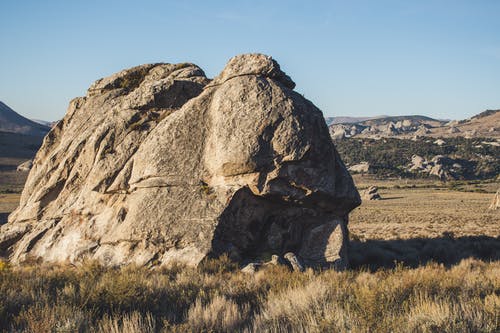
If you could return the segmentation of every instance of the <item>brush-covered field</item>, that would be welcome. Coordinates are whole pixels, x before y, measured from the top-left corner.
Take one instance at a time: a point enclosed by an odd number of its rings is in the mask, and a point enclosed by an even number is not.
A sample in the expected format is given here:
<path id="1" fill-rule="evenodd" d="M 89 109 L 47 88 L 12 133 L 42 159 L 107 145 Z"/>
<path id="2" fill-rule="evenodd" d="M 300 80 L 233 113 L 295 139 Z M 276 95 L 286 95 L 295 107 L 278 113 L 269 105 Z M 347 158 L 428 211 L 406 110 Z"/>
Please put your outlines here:
<path id="1" fill-rule="evenodd" d="M 268 267 L 252 275 L 241 273 L 238 266 L 224 258 L 207 262 L 196 269 L 179 265 L 151 270 L 146 268 L 130 267 L 111 269 L 89 262 L 76 267 L 68 265 L 11 267 L 6 262 L 0 263 L 0 331 L 53 332 L 368 332 L 500 332 L 500 212 L 486 210 L 499 183 L 468 183 L 436 184 L 429 182 L 382 181 L 358 176 L 356 183 L 360 189 L 377 184 L 384 200 L 365 202 L 350 217 L 352 269 L 342 272 L 308 270 L 304 273 L 291 272 L 285 267 Z M 12 210 L 19 194 L 0 193 L 0 213 Z"/>

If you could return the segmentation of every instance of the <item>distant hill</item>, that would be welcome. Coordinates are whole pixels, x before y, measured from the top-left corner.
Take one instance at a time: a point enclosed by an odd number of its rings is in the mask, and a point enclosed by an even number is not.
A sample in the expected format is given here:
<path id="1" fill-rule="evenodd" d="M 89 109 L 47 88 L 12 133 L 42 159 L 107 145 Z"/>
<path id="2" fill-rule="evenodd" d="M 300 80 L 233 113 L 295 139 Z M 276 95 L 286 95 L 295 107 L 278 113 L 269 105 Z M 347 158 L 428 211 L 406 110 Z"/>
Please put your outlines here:
<path id="1" fill-rule="evenodd" d="M 446 122 L 429 117 L 420 115 L 404 115 L 402 116 L 390 116 L 380 117 L 369 119 L 359 122 L 360 124 L 371 125 L 383 125 L 391 123 L 403 122 L 405 121 L 410 122 L 413 124 L 431 124 L 440 125 Z"/>
<path id="2" fill-rule="evenodd" d="M 339 139 L 350 137 L 371 138 L 391 137 L 410 138 L 422 136 L 437 137 L 483 137 L 500 138 L 500 110 L 488 110 L 468 119 L 459 121 L 447 121 L 419 115 L 378 117 L 373 119 L 369 119 L 350 121 L 338 123 L 332 123 L 329 127 L 332 138 Z"/>
<path id="3" fill-rule="evenodd" d="M 486 117 L 491 115 L 498 114 L 500 112 L 500 108 L 499 110 L 487 110 L 483 112 L 479 113 L 479 114 L 472 117 L 470 118 L 473 119 L 478 119 Z"/>
<path id="4" fill-rule="evenodd" d="M 50 127 L 37 123 L 18 114 L 4 103 L 0 102 L 0 172 L 11 171 L 15 171 L 18 164 L 34 157 Z M 0 185 L 6 182 L 2 178 L 15 178 L 15 173 L 11 174 L 0 174 Z"/>
<path id="5" fill-rule="evenodd" d="M 4 103 L 0 101 L 0 131 L 4 132 L 20 134 L 34 136 L 42 137 L 46 135 L 51 128 L 47 126 L 42 124 L 37 123 L 22 116 L 17 113 Z"/>
<path id="6" fill-rule="evenodd" d="M 355 117 L 343 116 L 339 116 L 337 117 L 326 117 L 325 120 L 328 126 L 329 125 L 335 124 L 350 123 L 355 123 L 360 122 L 371 119 L 383 118 L 388 116 L 365 117 Z"/>

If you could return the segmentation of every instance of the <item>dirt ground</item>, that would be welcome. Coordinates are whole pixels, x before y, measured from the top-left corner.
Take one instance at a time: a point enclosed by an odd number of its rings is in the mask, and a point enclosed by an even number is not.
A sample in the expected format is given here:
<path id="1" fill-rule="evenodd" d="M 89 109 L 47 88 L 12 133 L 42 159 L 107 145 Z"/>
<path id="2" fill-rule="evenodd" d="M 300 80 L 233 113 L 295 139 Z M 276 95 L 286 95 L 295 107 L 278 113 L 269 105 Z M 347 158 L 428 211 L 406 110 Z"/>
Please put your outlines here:
<path id="1" fill-rule="evenodd" d="M 387 188 L 378 190 L 383 200 L 364 201 L 361 206 L 354 210 L 350 216 L 350 231 L 360 239 L 406 239 L 420 237 L 438 237 L 444 235 L 451 235 L 455 237 L 484 235 L 494 237 L 500 236 L 500 211 L 487 210 L 494 193 L 464 192 L 442 188 L 416 188 Z"/>

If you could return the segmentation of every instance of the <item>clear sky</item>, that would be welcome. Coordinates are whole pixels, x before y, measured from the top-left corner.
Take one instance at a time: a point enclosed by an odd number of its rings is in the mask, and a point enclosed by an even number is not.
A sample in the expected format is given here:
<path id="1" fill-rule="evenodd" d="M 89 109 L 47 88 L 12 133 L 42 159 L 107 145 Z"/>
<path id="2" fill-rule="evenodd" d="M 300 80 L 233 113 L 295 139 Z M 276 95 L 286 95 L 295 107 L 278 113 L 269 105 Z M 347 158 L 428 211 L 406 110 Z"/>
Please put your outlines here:
<path id="1" fill-rule="evenodd" d="M 463 119 L 489 108 L 500 108 L 500 1 L 496 0 L 447 0 L 288 1 L 150 1 L 62 0 L 0 0 L 0 99 L 21 114 L 34 119 L 55 120 L 63 117 L 70 98 L 83 95 L 90 84 L 97 79 L 128 67 L 148 62 L 193 62 L 203 68 L 209 77 L 217 75 L 230 57 L 240 53 L 257 52 L 272 55 L 297 84 L 296 89 L 317 105 L 328 116 L 340 115 L 347 116 L 421 114 L 441 118 Z"/>

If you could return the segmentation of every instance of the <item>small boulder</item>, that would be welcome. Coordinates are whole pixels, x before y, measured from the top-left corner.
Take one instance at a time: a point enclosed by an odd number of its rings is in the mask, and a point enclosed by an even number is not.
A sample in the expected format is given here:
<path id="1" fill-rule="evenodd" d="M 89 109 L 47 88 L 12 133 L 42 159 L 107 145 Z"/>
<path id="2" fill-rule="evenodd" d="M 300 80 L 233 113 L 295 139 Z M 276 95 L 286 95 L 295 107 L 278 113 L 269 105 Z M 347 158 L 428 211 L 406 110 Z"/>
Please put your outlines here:
<path id="1" fill-rule="evenodd" d="M 274 265 L 276 266 L 282 264 L 281 259 L 278 255 L 272 255 L 271 260 L 265 264 L 270 265 Z"/>
<path id="2" fill-rule="evenodd" d="M 380 200 L 382 199 L 379 193 L 378 192 L 378 187 L 376 186 L 371 186 L 363 192 L 363 199 L 366 200 Z"/>
<path id="3" fill-rule="evenodd" d="M 425 169 L 427 165 L 427 161 L 422 157 L 416 154 L 412 156 L 411 161 L 411 165 L 410 170 L 413 171 L 417 170 L 421 170 Z"/>
<path id="4" fill-rule="evenodd" d="M 250 263 L 245 266 L 245 267 L 241 269 L 241 272 L 248 274 L 253 274 L 263 265 L 260 263 Z"/>
<path id="5" fill-rule="evenodd" d="M 445 144 L 446 142 L 442 139 L 438 139 L 434 141 L 434 145 L 435 144 L 439 146 L 441 146 Z"/>
<path id="6" fill-rule="evenodd" d="M 367 162 L 361 162 L 361 163 L 351 166 L 347 169 L 351 172 L 360 173 L 368 173 L 370 170 L 371 165 Z"/>
<path id="7" fill-rule="evenodd" d="M 16 170 L 19 172 L 29 172 L 31 169 L 33 165 L 33 160 L 28 160 L 19 165 Z"/>
<path id="8" fill-rule="evenodd" d="M 284 257 L 289 263 L 292 267 L 294 271 L 303 272 L 304 270 L 304 266 L 299 258 L 294 253 L 290 252 L 289 252 L 285 254 Z"/>

